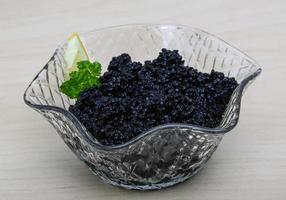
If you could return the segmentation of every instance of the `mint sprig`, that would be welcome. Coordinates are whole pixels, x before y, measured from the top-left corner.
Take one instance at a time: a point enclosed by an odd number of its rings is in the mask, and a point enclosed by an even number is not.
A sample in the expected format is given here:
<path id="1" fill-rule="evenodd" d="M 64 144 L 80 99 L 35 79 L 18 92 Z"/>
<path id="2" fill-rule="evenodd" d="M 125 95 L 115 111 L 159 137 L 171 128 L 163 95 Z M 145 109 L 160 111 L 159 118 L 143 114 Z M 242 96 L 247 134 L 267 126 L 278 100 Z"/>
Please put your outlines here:
<path id="1" fill-rule="evenodd" d="M 69 74 L 70 79 L 64 82 L 60 87 L 60 91 L 65 94 L 71 98 L 78 98 L 80 95 L 80 93 L 95 86 L 100 86 L 100 79 L 99 79 L 101 72 L 101 64 L 95 61 L 93 63 L 87 60 L 85 61 L 81 61 L 77 63 L 77 65 L 78 71 L 74 71 Z"/>

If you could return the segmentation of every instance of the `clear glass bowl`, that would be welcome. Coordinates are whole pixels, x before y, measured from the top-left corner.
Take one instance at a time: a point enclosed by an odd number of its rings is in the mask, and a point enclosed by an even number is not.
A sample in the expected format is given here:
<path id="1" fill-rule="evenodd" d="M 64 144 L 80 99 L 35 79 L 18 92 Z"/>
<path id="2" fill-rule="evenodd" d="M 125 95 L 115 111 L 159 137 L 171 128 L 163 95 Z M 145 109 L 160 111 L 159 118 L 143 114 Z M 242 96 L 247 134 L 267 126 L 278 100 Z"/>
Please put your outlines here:
<path id="1" fill-rule="evenodd" d="M 162 48 L 173 49 L 178 49 L 188 66 L 192 66 L 203 72 L 209 72 L 213 69 L 222 72 L 228 76 L 235 77 L 239 84 L 233 94 L 219 126 L 215 128 L 206 128 L 189 124 L 167 124 L 155 127 L 124 144 L 115 146 L 104 146 L 97 142 L 88 132 L 85 128 L 67 108 L 75 101 L 60 93 L 59 86 L 63 81 L 64 74 L 67 66 L 64 55 L 67 43 L 61 44 L 52 57 L 27 88 L 24 95 L 24 100 L 26 104 L 34 109 L 46 118 L 54 127 L 64 141 L 77 156 L 81 160 L 88 165 L 92 172 L 108 183 L 130 189 L 158 189 L 170 186 L 183 181 L 193 176 L 204 166 L 218 146 L 225 133 L 233 129 L 238 122 L 242 95 L 248 85 L 260 74 L 261 70 L 257 62 L 222 40 L 208 33 L 201 30 L 184 26 L 170 25 L 158 25 L 140 24 L 138 25 L 126 25 L 95 30 L 82 34 L 92 60 L 96 59 L 101 62 L 103 66 L 107 66 L 112 57 L 125 52 L 130 54 L 133 60 L 142 61 L 155 58 Z"/>

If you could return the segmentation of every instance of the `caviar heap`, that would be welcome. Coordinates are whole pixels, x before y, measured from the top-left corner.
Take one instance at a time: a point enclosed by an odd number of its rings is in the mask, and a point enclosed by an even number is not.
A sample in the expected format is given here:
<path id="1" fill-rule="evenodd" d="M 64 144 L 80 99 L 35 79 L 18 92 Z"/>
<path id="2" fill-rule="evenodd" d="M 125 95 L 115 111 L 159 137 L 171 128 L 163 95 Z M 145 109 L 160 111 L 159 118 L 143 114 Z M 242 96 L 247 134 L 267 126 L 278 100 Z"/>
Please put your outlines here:
<path id="1" fill-rule="evenodd" d="M 172 50 L 162 49 L 157 58 L 152 61 L 146 61 L 143 65 L 138 62 L 133 62 L 128 54 L 123 54 L 117 57 L 113 57 L 108 67 L 108 71 L 100 77 L 101 87 L 95 87 L 81 93 L 75 104 L 68 108 L 98 141 L 105 145 L 113 145 L 122 144 L 143 133 L 149 129 L 159 125 L 170 123 L 182 123 L 198 125 L 212 128 L 218 126 L 232 94 L 238 84 L 234 78 L 225 77 L 223 73 L 213 71 L 209 74 L 200 72 L 191 67 L 185 66 L 183 61 L 177 50 Z"/>

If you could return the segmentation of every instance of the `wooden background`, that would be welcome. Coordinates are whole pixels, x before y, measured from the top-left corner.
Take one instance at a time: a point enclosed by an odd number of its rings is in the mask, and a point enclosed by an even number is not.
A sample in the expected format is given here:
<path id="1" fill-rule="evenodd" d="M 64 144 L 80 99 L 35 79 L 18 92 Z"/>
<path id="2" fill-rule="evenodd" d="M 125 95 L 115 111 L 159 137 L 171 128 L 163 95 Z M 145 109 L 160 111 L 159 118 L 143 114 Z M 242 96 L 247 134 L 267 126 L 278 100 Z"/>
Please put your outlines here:
<path id="1" fill-rule="evenodd" d="M 251 200 L 255 199 L 264 200 L 269 199 L 286 200 L 286 36 L 286 0 L 280 0 L 215 0 L 163 0 L 159 1 L 111 0 L 24 0 L 0 0 L 0 200 L 21 199 L 62 199 L 74 200 L 89 199 L 115 199 L 200 200 L 221 200 L 238 199 Z M 145 22 L 183 24 L 204 29 L 219 36 L 247 53 L 258 61 L 263 68 L 263 73 L 249 89 L 243 98 L 243 102 L 240 121 L 237 127 L 227 135 L 205 169 L 191 180 L 171 188 L 152 192 L 129 191 L 104 184 L 96 177 L 92 175 L 88 168 L 73 155 L 54 130 L 42 117 L 24 104 L 22 98 L 24 90 L 33 77 L 43 66 L 50 57 L 58 44 L 75 31 L 84 32 L 96 28 L 114 25 Z"/>

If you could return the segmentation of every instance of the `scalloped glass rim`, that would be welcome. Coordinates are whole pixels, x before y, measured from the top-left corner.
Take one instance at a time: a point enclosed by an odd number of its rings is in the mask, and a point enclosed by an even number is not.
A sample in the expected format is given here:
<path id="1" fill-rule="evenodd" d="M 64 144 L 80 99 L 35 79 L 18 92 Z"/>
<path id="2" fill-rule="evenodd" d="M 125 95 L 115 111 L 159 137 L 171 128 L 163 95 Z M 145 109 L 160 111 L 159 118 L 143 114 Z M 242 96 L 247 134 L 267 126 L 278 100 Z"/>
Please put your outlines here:
<path id="1" fill-rule="evenodd" d="M 47 105 L 41 105 L 35 104 L 31 102 L 27 99 L 27 92 L 30 87 L 33 83 L 38 77 L 40 73 L 48 67 L 47 63 L 34 78 L 29 85 L 25 91 L 24 96 L 24 102 L 29 106 L 35 109 L 43 110 L 47 110 L 55 111 L 61 113 L 67 117 L 78 129 L 84 138 L 89 144 L 98 149 L 106 150 L 107 151 L 124 148 L 135 143 L 137 141 L 151 134 L 156 133 L 157 130 L 172 128 L 190 129 L 198 132 L 202 132 L 210 134 L 223 134 L 233 129 L 237 124 L 239 119 L 241 100 L 243 92 L 247 85 L 251 83 L 262 71 L 259 64 L 254 60 L 247 55 L 218 37 L 205 31 L 195 28 L 190 27 L 183 25 L 154 24 L 129 24 L 125 25 L 113 26 L 102 28 L 92 30 L 85 33 L 86 34 L 98 31 L 120 28 L 142 26 L 168 28 L 181 28 L 199 32 L 206 34 L 215 38 L 219 40 L 242 54 L 250 61 L 257 66 L 257 70 L 244 79 L 243 79 L 234 92 L 233 95 L 238 95 L 234 102 L 228 104 L 227 109 L 235 103 L 238 107 L 237 112 L 238 116 L 234 124 L 230 125 L 232 126 L 224 127 L 208 128 L 200 126 L 190 124 L 172 123 L 160 125 L 152 128 L 129 141 L 125 143 L 120 145 L 110 146 L 106 146 L 101 144 L 93 139 L 87 132 L 84 127 L 72 113 L 60 107 Z M 51 57 L 50 61 L 54 59 L 54 56 L 57 54 L 58 48 L 52 57 Z"/>

